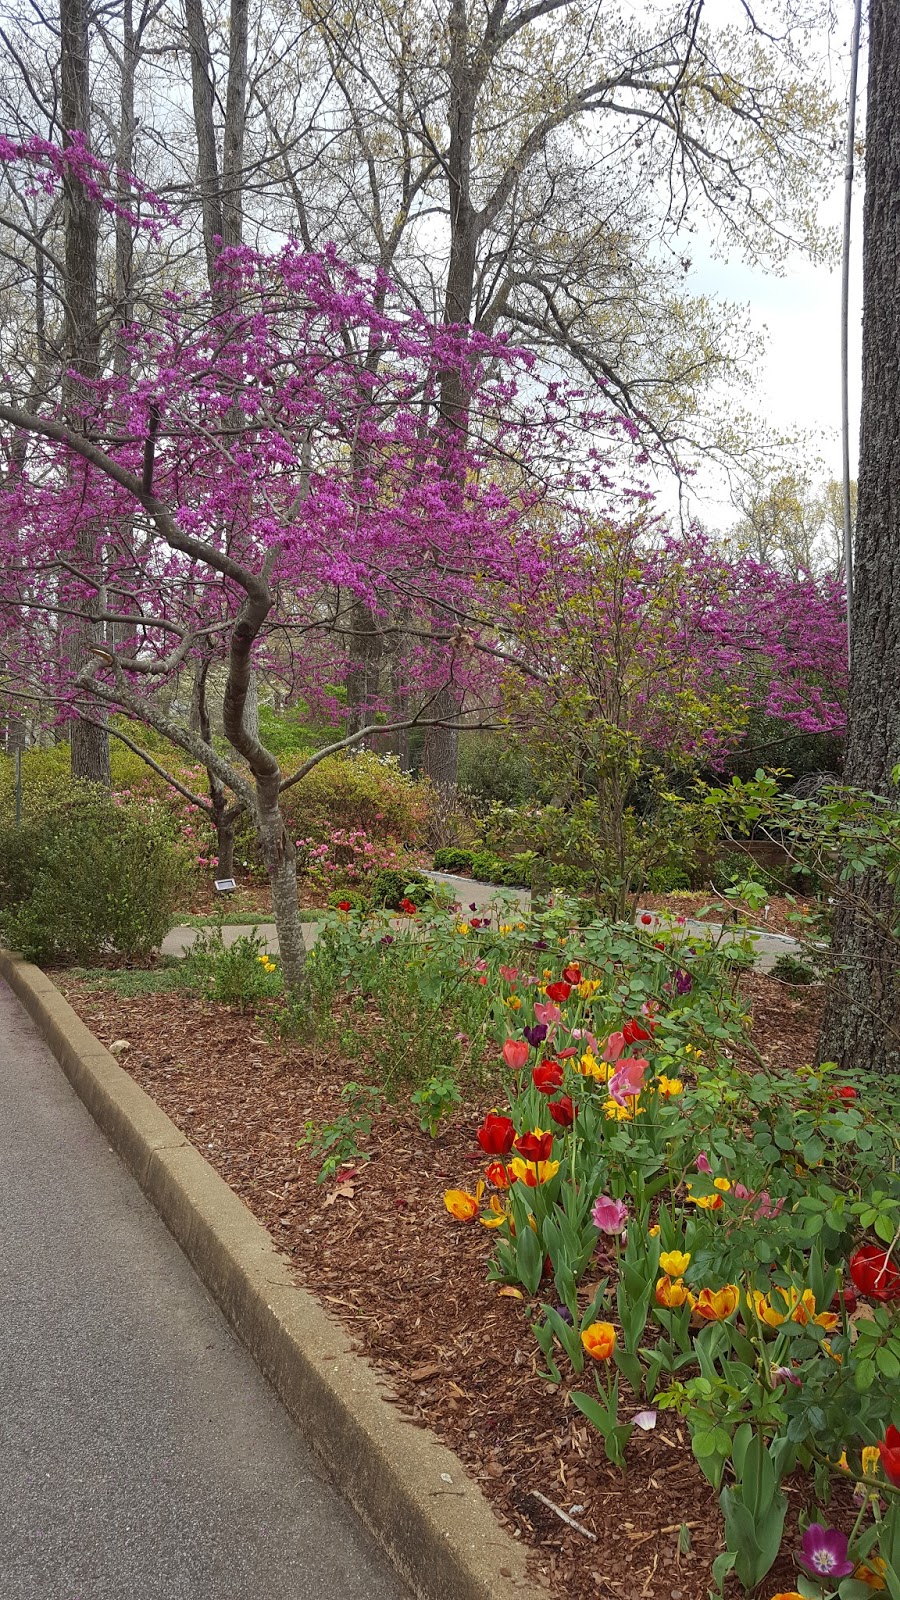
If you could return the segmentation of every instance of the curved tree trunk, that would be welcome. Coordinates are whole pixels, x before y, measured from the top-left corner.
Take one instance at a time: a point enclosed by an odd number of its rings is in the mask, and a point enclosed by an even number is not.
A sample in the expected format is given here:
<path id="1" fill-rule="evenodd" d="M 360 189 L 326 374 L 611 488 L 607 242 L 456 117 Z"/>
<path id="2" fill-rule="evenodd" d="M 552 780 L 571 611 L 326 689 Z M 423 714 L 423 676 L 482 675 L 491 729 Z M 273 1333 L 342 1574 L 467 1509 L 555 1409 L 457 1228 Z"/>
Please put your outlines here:
<path id="1" fill-rule="evenodd" d="M 898 801 L 898 792 L 891 773 L 900 761 L 900 371 L 900 11 L 895 0 L 871 0 L 870 19 L 863 269 L 863 385 L 857 518 L 855 548 L 848 742 L 844 781 Z M 820 1056 L 845 1066 L 900 1073 L 900 947 L 887 930 L 897 922 L 896 894 L 881 875 L 871 873 L 857 880 L 837 908 L 834 932 L 834 972 L 820 1045 Z"/>

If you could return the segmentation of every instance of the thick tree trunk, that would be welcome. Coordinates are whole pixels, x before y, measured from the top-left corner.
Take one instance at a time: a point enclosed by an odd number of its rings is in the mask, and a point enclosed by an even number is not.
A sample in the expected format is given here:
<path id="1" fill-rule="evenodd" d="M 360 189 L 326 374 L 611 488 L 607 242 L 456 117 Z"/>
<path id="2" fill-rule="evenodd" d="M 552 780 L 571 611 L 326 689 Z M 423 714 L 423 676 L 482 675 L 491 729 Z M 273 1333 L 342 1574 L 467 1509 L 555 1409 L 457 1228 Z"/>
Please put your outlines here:
<path id="1" fill-rule="evenodd" d="M 898 801 L 891 773 L 900 760 L 900 371 L 900 11 L 895 0 L 871 0 L 863 264 L 863 382 L 858 498 L 855 550 L 848 741 L 844 781 Z M 881 1072 L 900 1072 L 900 947 L 886 932 L 879 932 L 874 917 L 896 922 L 895 892 L 875 872 L 854 883 L 837 908 L 834 933 L 834 972 L 820 1046 L 821 1058 L 838 1061 L 845 1069 L 868 1067 Z"/>
<path id="2" fill-rule="evenodd" d="M 278 801 L 280 774 L 276 768 L 275 774 L 265 778 L 257 777 L 258 815 L 257 822 L 260 842 L 271 888 L 272 903 L 285 979 L 289 988 L 297 990 L 302 982 L 306 951 L 299 915 L 295 847 L 284 825 Z"/>
<path id="3" fill-rule="evenodd" d="M 363 600 L 358 600 L 352 610 L 349 664 L 345 682 L 347 699 L 347 733 L 355 733 L 372 721 L 376 712 L 380 681 L 383 640 L 377 620 Z"/>
<path id="4" fill-rule="evenodd" d="M 64 179 L 65 340 L 68 371 L 63 384 L 63 404 L 70 426 L 82 431 L 85 425 L 84 413 L 94 402 L 91 386 L 99 372 L 99 335 L 97 305 L 97 250 L 99 207 L 82 183 L 69 174 Z M 89 12 L 87 0 L 60 0 L 60 110 L 65 144 L 71 143 L 72 134 L 81 133 L 90 145 Z M 71 730 L 71 776 L 110 784 L 109 739 L 103 727 L 76 721 Z M 75 562 L 84 571 L 96 570 L 95 530 L 86 518 L 76 531 Z M 76 671 L 91 661 L 91 645 L 96 642 L 97 631 L 87 619 L 78 626 L 70 648 Z M 100 595 L 88 596 L 81 587 L 73 597 L 77 605 L 89 612 L 96 610 Z M 78 474 L 85 469 L 75 464 L 70 470 Z"/>

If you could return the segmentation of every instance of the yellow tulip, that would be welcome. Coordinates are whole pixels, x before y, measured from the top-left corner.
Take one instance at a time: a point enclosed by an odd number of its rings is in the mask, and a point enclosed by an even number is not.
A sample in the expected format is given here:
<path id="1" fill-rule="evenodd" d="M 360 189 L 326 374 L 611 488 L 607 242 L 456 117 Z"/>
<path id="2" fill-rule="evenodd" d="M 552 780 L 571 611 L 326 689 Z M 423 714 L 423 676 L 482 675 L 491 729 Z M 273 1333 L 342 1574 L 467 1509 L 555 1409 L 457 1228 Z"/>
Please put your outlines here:
<path id="1" fill-rule="evenodd" d="M 602 1108 L 607 1120 L 629 1120 L 640 1113 L 637 1102 L 637 1097 L 633 1097 L 624 1107 L 611 1098 L 605 1101 Z"/>
<path id="2" fill-rule="evenodd" d="M 874 1591 L 885 1591 L 887 1587 L 886 1576 L 886 1564 L 883 1558 L 875 1556 L 869 1556 L 866 1562 L 857 1567 L 854 1573 L 854 1579 L 865 1584 Z"/>
<path id="3" fill-rule="evenodd" d="M 614 1327 L 609 1322 L 594 1322 L 584 1329 L 581 1335 L 582 1344 L 589 1355 L 600 1361 L 608 1360 L 612 1355 L 616 1342 L 616 1333 Z"/>
<path id="4" fill-rule="evenodd" d="M 496 1228 L 511 1220 L 510 1215 L 500 1200 L 498 1196 L 491 1196 L 488 1208 L 490 1215 L 482 1215 L 480 1219 L 482 1225 L 488 1228 Z"/>
<path id="5" fill-rule="evenodd" d="M 806 1326 L 810 1321 L 830 1332 L 838 1327 L 840 1318 L 836 1313 L 826 1312 L 817 1313 L 815 1298 L 812 1290 L 807 1288 L 799 1295 L 792 1285 L 789 1291 L 782 1289 L 779 1292 L 787 1303 L 791 1320 Z"/>
<path id="6" fill-rule="evenodd" d="M 471 929 L 469 923 L 462 922 L 456 925 L 456 932 L 464 936 L 470 933 Z"/>
<path id="7" fill-rule="evenodd" d="M 656 1084 L 658 1094 L 664 1098 L 675 1097 L 683 1093 L 684 1086 L 683 1081 L 677 1078 L 670 1078 L 662 1073 Z"/>
<path id="8" fill-rule="evenodd" d="M 587 1000 L 593 997 L 596 992 L 601 988 L 601 984 L 600 980 L 595 980 L 585 979 L 577 986 L 577 992 L 580 998 Z"/>
<path id="9" fill-rule="evenodd" d="M 660 1253 L 659 1264 L 663 1271 L 668 1275 L 674 1278 L 680 1278 L 686 1270 L 691 1260 L 691 1253 L 673 1250 Z"/>
<path id="10" fill-rule="evenodd" d="M 713 1186 L 723 1193 L 729 1192 L 732 1186 L 730 1181 L 726 1177 L 718 1176 L 713 1179 Z"/>
<path id="11" fill-rule="evenodd" d="M 593 1053 L 588 1049 L 577 1062 L 573 1062 L 576 1071 L 587 1077 L 593 1078 L 599 1082 L 607 1082 L 611 1069 L 609 1064 L 605 1062 L 598 1062 Z"/>
<path id="12" fill-rule="evenodd" d="M 548 1160 L 535 1163 L 526 1161 L 517 1155 L 507 1163 L 507 1171 L 512 1173 L 516 1179 L 530 1187 L 535 1187 L 548 1181 L 558 1172 L 560 1165 L 559 1160 Z"/>
<path id="13" fill-rule="evenodd" d="M 781 1325 L 787 1320 L 786 1316 L 777 1311 L 763 1292 L 753 1290 L 750 1295 L 754 1310 L 759 1320 L 768 1326 L 777 1327 Z"/>
<path id="14" fill-rule="evenodd" d="M 696 1299 L 694 1310 L 703 1320 L 716 1321 L 725 1320 L 733 1314 L 739 1302 L 739 1290 L 737 1285 L 729 1284 L 717 1290 L 702 1288 Z"/>
<path id="15" fill-rule="evenodd" d="M 687 1303 L 694 1310 L 695 1299 L 680 1277 L 673 1281 L 666 1274 L 657 1280 L 655 1288 L 656 1303 L 665 1308 L 676 1309 Z"/>
<path id="16" fill-rule="evenodd" d="M 474 1195 L 461 1189 L 450 1189 L 444 1192 L 444 1202 L 447 1209 L 454 1218 L 462 1222 L 472 1222 L 478 1214 L 479 1206 L 485 1183 L 479 1182 Z"/>
<path id="17" fill-rule="evenodd" d="M 649 1228 L 649 1237 L 657 1237 L 660 1233 L 660 1224 L 655 1224 Z"/>
<path id="18" fill-rule="evenodd" d="M 504 1003 L 506 1007 L 514 1011 L 516 1011 L 521 1008 L 522 1004 L 521 998 L 516 995 L 510 995 L 505 999 Z"/>

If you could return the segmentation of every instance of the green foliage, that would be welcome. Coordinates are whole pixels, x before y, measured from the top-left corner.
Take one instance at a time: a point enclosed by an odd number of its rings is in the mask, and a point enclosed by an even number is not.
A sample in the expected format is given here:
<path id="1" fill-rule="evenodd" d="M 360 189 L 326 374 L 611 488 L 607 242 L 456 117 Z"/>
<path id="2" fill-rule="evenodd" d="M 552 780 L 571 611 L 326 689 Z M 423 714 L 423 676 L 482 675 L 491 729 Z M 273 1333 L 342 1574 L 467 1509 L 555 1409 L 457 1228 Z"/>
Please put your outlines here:
<path id="1" fill-rule="evenodd" d="M 398 910 L 403 899 L 410 899 L 416 904 L 432 898 L 434 884 L 422 874 L 389 868 L 378 872 L 371 881 L 369 896 L 372 906 Z"/>
<path id="2" fill-rule="evenodd" d="M 210 999 L 246 1010 L 253 1010 L 261 1004 L 280 995 L 283 988 L 283 976 L 277 959 L 267 951 L 265 939 L 254 929 L 250 935 L 242 935 L 229 945 L 225 945 L 219 928 L 207 934 L 199 934 L 184 960 L 201 991 Z"/>
<path id="3" fill-rule="evenodd" d="M 313 1158 L 319 1165 L 317 1181 L 321 1183 L 332 1177 L 342 1165 L 370 1159 L 369 1153 L 360 1148 L 360 1141 L 370 1136 L 374 1118 L 382 1107 L 382 1095 L 378 1089 L 352 1082 L 346 1084 L 341 1091 L 341 1100 L 345 1109 L 330 1122 L 320 1125 L 310 1121 L 305 1124 L 303 1137 L 297 1144 L 296 1149 L 308 1148 Z"/>
<path id="4" fill-rule="evenodd" d="M 435 871 L 451 874 L 462 873 L 468 873 L 472 872 L 473 854 L 471 850 L 453 847 L 437 849 L 434 855 L 433 864 Z"/>
<path id="5" fill-rule="evenodd" d="M 87 989 L 94 991 L 108 991 L 120 998 L 128 998 L 148 994 L 197 992 L 196 977 L 188 965 L 178 958 L 162 958 L 158 965 L 145 970 L 130 968 L 71 968 L 71 975 L 81 981 Z"/>
<path id="6" fill-rule="evenodd" d="M 66 803 L 53 809 L 40 807 L 19 829 L 7 822 L 0 826 L 0 916 L 5 940 L 32 960 L 54 964 L 72 960 L 84 965 L 114 954 L 137 959 L 155 951 L 172 925 L 174 911 L 188 878 L 184 854 L 174 845 L 166 818 L 147 806 L 117 803 L 99 786 L 68 781 Z"/>
<path id="7" fill-rule="evenodd" d="M 772 969 L 772 976 L 785 983 L 798 986 L 811 984 L 816 982 L 818 976 L 815 970 L 806 963 L 791 954 L 784 954 L 778 958 Z"/>
<path id="8" fill-rule="evenodd" d="M 411 1102 L 420 1113 L 420 1127 L 433 1138 L 437 1137 L 442 1120 L 451 1115 L 461 1102 L 461 1095 L 455 1079 L 446 1073 L 430 1077 L 420 1088 L 411 1094 Z"/>
<path id="9" fill-rule="evenodd" d="M 529 760 L 521 741 L 488 732 L 461 733 L 459 745 L 458 782 L 460 791 L 476 815 L 485 815 L 494 804 L 519 805 L 532 793 L 533 781 Z"/>
<path id="10" fill-rule="evenodd" d="M 349 755 L 327 757 L 317 764 L 306 777 L 283 793 L 282 810 L 293 837 L 325 837 L 330 829 L 362 829 L 375 841 L 400 841 L 409 848 L 423 844 L 434 798 L 427 780 L 416 781 L 403 773 L 394 758 L 380 757 L 368 750 Z M 302 763 L 285 763 L 286 778 Z"/>
<path id="11" fill-rule="evenodd" d="M 358 890 L 346 888 L 334 890 L 329 896 L 328 904 L 331 909 L 336 909 L 348 906 L 353 911 L 363 913 L 367 911 L 370 905 L 370 896 Z"/>

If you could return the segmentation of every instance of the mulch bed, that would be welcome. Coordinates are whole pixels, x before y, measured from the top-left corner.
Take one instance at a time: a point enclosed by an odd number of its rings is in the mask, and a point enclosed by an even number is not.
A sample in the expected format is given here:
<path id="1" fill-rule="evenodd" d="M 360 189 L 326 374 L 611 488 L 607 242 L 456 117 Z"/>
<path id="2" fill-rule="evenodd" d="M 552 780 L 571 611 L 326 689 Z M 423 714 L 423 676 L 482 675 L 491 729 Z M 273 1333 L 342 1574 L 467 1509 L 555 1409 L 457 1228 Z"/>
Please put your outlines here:
<path id="1" fill-rule="evenodd" d="M 773 896 L 762 910 L 754 911 L 743 902 L 726 899 L 710 889 L 659 894 L 644 892 L 639 897 L 640 908 L 712 923 L 730 925 L 738 923 L 756 930 L 798 938 L 802 937 L 802 929 L 792 918 L 804 911 L 812 910 L 815 902 L 800 897 L 792 898 Z"/>
<path id="2" fill-rule="evenodd" d="M 635 1431 L 629 1445 L 626 1475 L 607 1465 L 598 1440 L 566 1395 L 540 1379 L 537 1347 L 523 1316 L 522 1302 L 485 1281 L 492 1240 L 485 1229 L 453 1223 L 441 1201 L 444 1188 L 475 1181 L 483 1158 L 471 1135 L 486 1106 L 467 1104 L 444 1134 L 432 1142 L 400 1103 L 377 1116 L 367 1146 L 371 1160 L 321 1186 L 307 1150 L 295 1148 L 306 1123 L 333 1119 L 341 1087 L 361 1069 L 315 1047 L 270 1042 L 257 1019 L 176 992 L 123 998 L 62 973 L 56 980 L 81 1017 L 103 1042 L 130 1041 L 118 1059 L 244 1200 L 309 1286 L 389 1380 L 397 1403 L 410 1426 L 430 1426 L 460 1455 L 508 1528 L 533 1550 L 534 1576 L 549 1592 L 576 1600 L 707 1600 L 711 1562 L 721 1548 L 721 1525 L 714 1497 L 691 1457 L 685 1425 L 663 1413 L 654 1432 Z M 812 1058 L 819 992 L 793 992 L 756 975 L 742 981 L 756 1020 L 757 1045 L 773 1064 Z M 762 1593 L 795 1586 L 786 1557 L 768 1577 Z M 536 1492 L 574 1517 L 595 1539 L 566 1525 Z M 804 1485 L 791 1491 L 792 1510 L 801 1508 Z"/>

